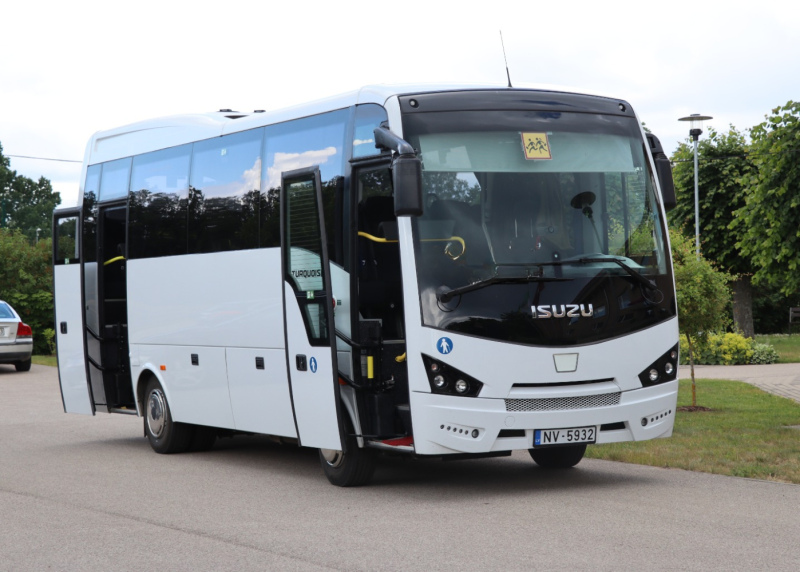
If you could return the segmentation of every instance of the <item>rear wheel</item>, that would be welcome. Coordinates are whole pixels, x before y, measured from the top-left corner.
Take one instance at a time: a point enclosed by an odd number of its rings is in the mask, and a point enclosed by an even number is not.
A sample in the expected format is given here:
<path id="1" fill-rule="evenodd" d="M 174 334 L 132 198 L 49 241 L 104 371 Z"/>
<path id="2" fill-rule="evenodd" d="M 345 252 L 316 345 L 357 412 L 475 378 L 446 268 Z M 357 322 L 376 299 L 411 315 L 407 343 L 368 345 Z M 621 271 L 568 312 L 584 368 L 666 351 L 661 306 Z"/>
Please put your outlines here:
<path id="1" fill-rule="evenodd" d="M 529 452 L 536 464 L 544 468 L 563 469 L 572 467 L 578 464 L 584 456 L 587 444 L 569 446 L 544 448 L 540 449 L 529 449 Z"/>
<path id="2" fill-rule="evenodd" d="M 29 358 L 26 360 L 14 363 L 17 372 L 28 372 L 31 368 L 32 360 L 33 359 Z"/>
<path id="3" fill-rule="evenodd" d="M 366 485 L 371 479 L 375 468 L 375 451 L 365 448 L 359 448 L 355 436 L 348 434 L 346 438 L 346 453 L 342 451 L 326 449 L 319 449 L 319 457 L 324 472 L 329 481 L 336 486 L 346 487 Z"/>
<path id="4" fill-rule="evenodd" d="M 192 426 L 188 424 L 173 422 L 170 409 L 164 392 L 159 382 L 154 378 L 148 382 L 145 392 L 145 408 L 144 423 L 146 435 L 154 451 L 161 454 L 169 454 L 185 452 L 189 448 L 194 432 Z"/>

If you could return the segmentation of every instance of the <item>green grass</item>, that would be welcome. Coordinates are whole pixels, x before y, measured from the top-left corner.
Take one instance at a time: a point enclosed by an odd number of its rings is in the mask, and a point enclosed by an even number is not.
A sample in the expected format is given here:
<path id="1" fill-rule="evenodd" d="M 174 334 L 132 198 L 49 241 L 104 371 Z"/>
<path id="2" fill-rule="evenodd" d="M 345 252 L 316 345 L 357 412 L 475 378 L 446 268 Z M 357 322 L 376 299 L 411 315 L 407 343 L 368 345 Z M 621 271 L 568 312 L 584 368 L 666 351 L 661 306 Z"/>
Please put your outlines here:
<path id="1" fill-rule="evenodd" d="M 587 450 L 587 457 L 632 463 L 800 484 L 800 428 L 791 428 L 800 425 L 800 404 L 792 400 L 768 394 L 744 382 L 702 379 L 697 382 L 698 405 L 712 408 L 707 412 L 677 412 L 673 436 L 667 439 L 591 446 Z M 678 406 L 685 406 L 691 403 L 691 381 L 680 382 Z"/>
<path id="2" fill-rule="evenodd" d="M 31 357 L 34 364 L 50 366 L 55 367 L 57 366 L 57 360 L 56 356 L 51 356 L 35 355 Z"/>
<path id="3" fill-rule="evenodd" d="M 800 334 L 794 334 L 790 335 L 782 334 L 775 334 L 771 335 L 756 335 L 755 338 L 758 343 L 768 343 L 774 347 L 780 356 L 778 363 L 796 363 L 800 362 Z"/>

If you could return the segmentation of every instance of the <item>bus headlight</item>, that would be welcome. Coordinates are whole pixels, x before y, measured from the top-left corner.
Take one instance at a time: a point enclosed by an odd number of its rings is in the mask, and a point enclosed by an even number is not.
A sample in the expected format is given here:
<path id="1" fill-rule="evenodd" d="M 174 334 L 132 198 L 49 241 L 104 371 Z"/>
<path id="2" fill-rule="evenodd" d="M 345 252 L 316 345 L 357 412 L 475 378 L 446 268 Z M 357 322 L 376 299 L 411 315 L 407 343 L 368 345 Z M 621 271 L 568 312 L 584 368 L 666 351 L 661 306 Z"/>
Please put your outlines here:
<path id="1" fill-rule="evenodd" d="M 646 368 L 638 375 L 643 387 L 647 387 L 677 379 L 679 350 L 678 344 L 665 353 L 657 360 Z"/>
<path id="2" fill-rule="evenodd" d="M 432 393 L 438 394 L 471 397 L 476 397 L 480 392 L 483 385 L 480 381 L 441 361 L 426 355 L 422 356 Z"/>

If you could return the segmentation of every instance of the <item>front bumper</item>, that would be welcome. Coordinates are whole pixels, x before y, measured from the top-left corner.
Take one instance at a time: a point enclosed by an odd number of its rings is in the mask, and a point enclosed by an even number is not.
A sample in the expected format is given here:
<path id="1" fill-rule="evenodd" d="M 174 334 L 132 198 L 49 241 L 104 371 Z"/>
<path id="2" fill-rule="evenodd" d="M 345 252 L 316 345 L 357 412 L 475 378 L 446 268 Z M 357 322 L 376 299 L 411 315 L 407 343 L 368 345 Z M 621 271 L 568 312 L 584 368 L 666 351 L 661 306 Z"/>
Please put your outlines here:
<path id="1" fill-rule="evenodd" d="M 569 409 L 550 411 L 508 411 L 505 399 L 468 398 L 422 393 L 412 393 L 412 406 L 415 452 L 420 455 L 475 454 L 532 448 L 533 431 L 537 429 L 555 429 L 599 425 L 597 443 L 646 440 L 661 437 L 669 437 L 672 433 L 676 411 L 678 380 L 655 386 L 621 392 L 618 404 L 580 409 Z"/>

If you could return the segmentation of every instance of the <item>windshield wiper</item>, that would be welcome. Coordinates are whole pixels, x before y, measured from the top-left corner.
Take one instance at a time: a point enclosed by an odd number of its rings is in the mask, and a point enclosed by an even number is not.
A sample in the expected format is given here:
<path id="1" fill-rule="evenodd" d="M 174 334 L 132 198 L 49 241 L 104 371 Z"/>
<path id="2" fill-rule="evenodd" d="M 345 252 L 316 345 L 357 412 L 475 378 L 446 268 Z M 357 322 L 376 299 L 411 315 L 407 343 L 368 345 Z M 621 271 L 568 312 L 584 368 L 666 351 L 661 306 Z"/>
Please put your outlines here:
<path id="1" fill-rule="evenodd" d="M 627 264 L 622 260 L 616 257 L 610 256 L 606 257 L 590 257 L 574 258 L 566 260 L 543 263 L 549 265 L 584 264 L 610 262 L 616 263 L 620 267 L 643 286 L 652 291 L 657 291 L 658 287 L 655 283 Z"/>
<path id="2" fill-rule="evenodd" d="M 456 288 L 437 293 L 437 297 L 440 302 L 445 303 L 462 294 L 481 289 L 494 284 L 504 284 L 570 280 L 566 278 L 550 277 L 545 277 L 541 266 L 537 265 L 535 270 L 528 268 L 524 275 L 507 273 L 500 271 L 506 269 L 499 265 L 495 270 L 495 274 L 490 277 Z"/>

